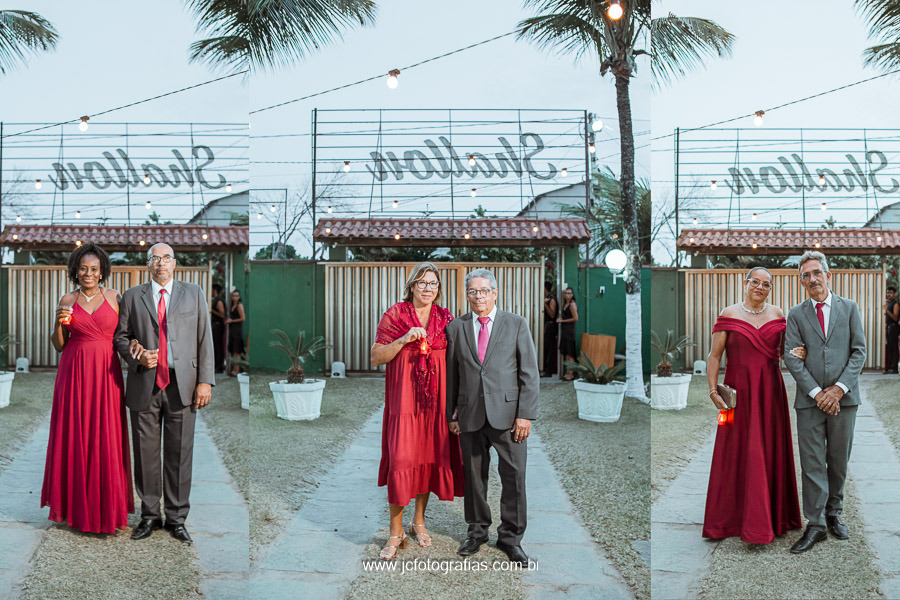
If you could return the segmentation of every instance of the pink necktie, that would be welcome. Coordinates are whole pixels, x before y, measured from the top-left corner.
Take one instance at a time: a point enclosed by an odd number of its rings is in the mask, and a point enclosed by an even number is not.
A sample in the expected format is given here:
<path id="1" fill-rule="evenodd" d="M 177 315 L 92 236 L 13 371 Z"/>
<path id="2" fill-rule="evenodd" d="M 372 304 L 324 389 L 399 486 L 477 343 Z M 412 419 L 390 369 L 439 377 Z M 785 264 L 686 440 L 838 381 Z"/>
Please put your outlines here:
<path id="1" fill-rule="evenodd" d="M 158 306 L 159 338 L 159 348 L 155 383 L 162 390 L 166 388 L 170 382 L 167 352 L 167 324 L 165 294 L 166 290 L 162 288 L 160 299 Z"/>
<path id="2" fill-rule="evenodd" d="M 824 315 L 822 308 L 825 304 L 824 301 L 816 304 L 817 317 L 824 337 L 826 336 L 825 328 Z"/>
<path id="3" fill-rule="evenodd" d="M 490 321 L 490 317 L 478 317 L 478 320 L 481 324 L 481 328 L 478 337 L 478 351 L 479 359 L 483 364 L 488 344 L 489 338 L 488 324 Z"/>

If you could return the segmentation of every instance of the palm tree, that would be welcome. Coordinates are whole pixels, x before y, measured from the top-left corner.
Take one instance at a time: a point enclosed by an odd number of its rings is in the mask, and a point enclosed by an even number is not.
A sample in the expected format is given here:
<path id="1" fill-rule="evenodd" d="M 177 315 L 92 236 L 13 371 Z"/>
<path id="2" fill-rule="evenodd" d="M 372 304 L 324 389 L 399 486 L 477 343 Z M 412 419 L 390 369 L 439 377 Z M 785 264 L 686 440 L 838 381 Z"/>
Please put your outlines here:
<path id="1" fill-rule="evenodd" d="M 689 71 L 703 66 L 705 57 L 723 57 L 730 56 L 735 36 L 713 21 L 694 17 L 679 17 L 669 12 L 668 16 L 652 19 L 652 44 L 653 54 L 652 67 L 652 84 L 657 87 L 670 83 L 673 79 L 684 75 Z"/>
<path id="2" fill-rule="evenodd" d="M 6 70 L 25 63 L 28 54 L 55 49 L 58 39 L 58 34 L 52 23 L 37 13 L 19 10 L 0 10 L 0 74 L 5 74 Z"/>
<path id="3" fill-rule="evenodd" d="M 854 4 L 857 10 L 869 23 L 869 37 L 876 39 L 879 43 L 865 50 L 863 55 L 865 64 L 869 66 L 879 67 L 887 71 L 894 70 L 900 68 L 900 0 L 855 0 Z"/>
<path id="4" fill-rule="evenodd" d="M 197 20 L 197 30 L 207 32 L 211 37 L 197 41 L 191 45 L 190 61 L 206 63 L 215 69 L 230 72 L 251 71 L 286 67 L 303 60 L 311 53 L 340 37 L 344 29 L 356 26 L 366 26 L 374 23 L 376 8 L 374 0 L 184 0 Z"/>
<path id="5" fill-rule="evenodd" d="M 641 337 L 641 263 L 634 169 L 634 140 L 629 93 L 629 85 L 636 68 L 635 57 L 651 53 L 637 46 L 646 44 L 652 25 L 650 0 L 621 0 L 622 16 L 614 21 L 606 13 L 610 0 L 524 0 L 525 7 L 537 9 L 540 15 L 520 21 L 518 39 L 530 39 L 540 47 L 579 57 L 592 56 L 599 59 L 601 76 L 611 73 L 615 78 L 620 144 L 621 215 L 623 223 L 623 248 L 627 256 L 626 299 L 626 337 L 629 341 L 626 352 L 627 394 L 646 402 L 643 381 Z M 659 45 L 660 59 L 670 64 L 689 55 L 686 48 L 704 48 L 707 44 L 694 38 L 689 28 L 662 39 L 670 41 L 668 46 Z M 671 64 L 659 68 L 658 73 L 679 74 L 693 65 L 686 65 L 680 70 Z M 663 25 L 662 30 L 672 33 L 676 27 Z"/>

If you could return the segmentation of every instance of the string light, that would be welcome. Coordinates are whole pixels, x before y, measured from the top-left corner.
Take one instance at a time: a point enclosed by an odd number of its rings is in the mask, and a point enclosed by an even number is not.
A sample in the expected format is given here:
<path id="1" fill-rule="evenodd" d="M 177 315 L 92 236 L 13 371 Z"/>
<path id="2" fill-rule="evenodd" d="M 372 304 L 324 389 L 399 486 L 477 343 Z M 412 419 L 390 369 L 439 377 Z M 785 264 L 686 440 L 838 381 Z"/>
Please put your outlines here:
<path id="1" fill-rule="evenodd" d="M 42 180 L 40 179 L 36 179 L 35 184 L 35 189 L 41 189 L 42 187 Z"/>
<path id="2" fill-rule="evenodd" d="M 81 211 L 80 210 L 76 211 L 76 216 L 74 217 L 79 218 L 81 217 Z"/>
<path id="3" fill-rule="evenodd" d="M 883 241 L 882 240 L 882 236 L 878 235 L 880 236 L 877 236 L 876 240 L 879 242 Z"/>
<path id="4" fill-rule="evenodd" d="M 232 189 L 232 185 L 230 183 L 226 184 L 226 185 L 225 189 L 227 193 L 231 193 L 233 188 Z"/>
<path id="5" fill-rule="evenodd" d="M 333 210 L 333 208 L 330 204 L 327 209 L 327 213 L 330 214 L 332 214 Z"/>
<path id="6" fill-rule="evenodd" d="M 399 69 L 393 69 L 389 71 L 389 75 L 387 81 L 387 86 L 391 89 L 397 89 L 399 82 L 398 77 L 400 73 Z"/>
<path id="7" fill-rule="evenodd" d="M 591 127 L 594 132 L 600 131 L 603 127 L 603 122 L 599 119 L 595 119 L 592 123 Z"/>
<path id="8" fill-rule="evenodd" d="M 146 210 L 150 210 L 152 207 L 151 201 L 147 200 L 149 201 L 146 201 L 145 206 Z"/>
<path id="9" fill-rule="evenodd" d="M 205 240 L 209 239 L 208 238 L 208 234 L 207 233 L 203 233 L 202 235 L 202 239 Z"/>
<path id="10" fill-rule="evenodd" d="M 698 220 L 695 216 L 693 219 L 693 225 L 697 226 L 696 225 L 698 224 Z"/>
<path id="11" fill-rule="evenodd" d="M 468 154 L 468 163 L 470 166 L 474 166 L 476 163 L 474 155 L 470 154 L 469 156 Z"/>
<path id="12" fill-rule="evenodd" d="M 717 180 L 712 180 L 711 183 L 711 187 L 710 185 L 711 190 L 716 190 L 717 188 Z"/>
<path id="13" fill-rule="evenodd" d="M 755 243 L 752 243 L 752 247 L 753 249 L 757 249 L 757 243 L 753 242 Z"/>
<path id="14" fill-rule="evenodd" d="M 397 233 L 394 236 L 395 241 L 400 239 L 400 235 L 401 234 Z"/>
<path id="15" fill-rule="evenodd" d="M 565 167 L 561 169 L 561 177 L 567 177 L 567 168 Z"/>
<path id="16" fill-rule="evenodd" d="M 762 126 L 763 122 L 763 116 L 766 112 L 762 110 L 759 110 L 755 112 L 754 123 L 755 126 L 758 127 Z"/>
<path id="17" fill-rule="evenodd" d="M 80 122 L 78 126 L 79 130 L 83 132 L 88 130 L 88 125 L 87 121 L 89 120 L 89 116 L 83 116 L 80 118 Z"/>
<path id="18" fill-rule="evenodd" d="M 395 200 L 393 200 L 392 205 L 393 208 L 397 208 L 398 206 L 398 202 L 395 198 Z"/>
<path id="19" fill-rule="evenodd" d="M 824 174 L 819 174 L 819 178 L 818 179 L 819 185 L 825 186 L 826 183 L 825 176 Z"/>
<path id="20" fill-rule="evenodd" d="M 617 20 L 621 18 L 623 14 L 623 8 L 618 0 L 610 0 L 609 6 L 607 10 L 607 14 L 609 18 L 613 20 Z"/>
<path id="21" fill-rule="evenodd" d="M 470 194 L 471 197 L 474 198 L 477 196 L 477 190 L 476 188 L 472 188 Z"/>
<path id="22" fill-rule="evenodd" d="M 816 242 L 815 245 L 816 248 L 820 248 L 820 243 L 818 242 Z"/>
<path id="23" fill-rule="evenodd" d="M 151 179 L 149 175 L 149 173 L 145 173 L 143 180 L 143 183 L 146 185 L 150 185 L 151 183 Z"/>
<path id="24" fill-rule="evenodd" d="M 532 231 L 536 233 L 537 231 L 538 233 L 539 228 L 537 224 L 536 224 L 532 227 Z"/>
<path id="25" fill-rule="evenodd" d="M 821 209 L 822 211 L 826 211 L 827 207 L 826 203 L 824 201 L 821 205 Z"/>
<path id="26" fill-rule="evenodd" d="M 695 239 L 694 237 L 690 237 L 689 240 L 690 243 L 694 243 Z"/>
<path id="27" fill-rule="evenodd" d="M 139 242 L 140 247 L 145 245 L 145 240 L 141 239 Z"/>
<path id="28" fill-rule="evenodd" d="M 343 167 L 343 171 L 346 173 L 350 172 L 351 167 L 350 165 L 350 161 L 344 161 Z"/>
<path id="29" fill-rule="evenodd" d="M 326 234 L 330 234 L 331 233 L 331 229 L 332 228 L 328 227 L 327 226 L 325 230 Z"/>
<path id="30" fill-rule="evenodd" d="M 270 207 L 270 211 L 274 213 L 276 211 L 276 207 L 275 204 L 272 204 Z"/>
<path id="31" fill-rule="evenodd" d="M 13 234 L 13 240 L 17 240 L 18 238 L 18 234 Z"/>
<path id="32" fill-rule="evenodd" d="M 75 245 L 76 243 L 76 247 L 80 247 L 82 244 L 83 243 L 79 240 L 76 240 Z"/>
<path id="33" fill-rule="evenodd" d="M 262 219 L 263 215 L 262 212 L 258 212 L 257 215 L 257 219 Z"/>
<path id="34" fill-rule="evenodd" d="M 596 152 L 596 148 L 594 142 L 591 142 L 589 145 L 589 151 L 590 153 L 594 153 Z"/>
<path id="35" fill-rule="evenodd" d="M 468 232 L 464 234 L 464 238 L 467 240 L 470 239 L 470 235 Z"/>
<path id="36" fill-rule="evenodd" d="M 618 234 L 613 234 L 612 237 L 613 240 L 618 239 Z"/>
<path id="37" fill-rule="evenodd" d="M 16 217 L 16 222 L 21 222 L 21 217 L 22 216 L 18 215 Z"/>
<path id="38" fill-rule="evenodd" d="M 757 220 L 757 213 L 753 213 L 752 216 L 752 220 L 755 221 Z"/>

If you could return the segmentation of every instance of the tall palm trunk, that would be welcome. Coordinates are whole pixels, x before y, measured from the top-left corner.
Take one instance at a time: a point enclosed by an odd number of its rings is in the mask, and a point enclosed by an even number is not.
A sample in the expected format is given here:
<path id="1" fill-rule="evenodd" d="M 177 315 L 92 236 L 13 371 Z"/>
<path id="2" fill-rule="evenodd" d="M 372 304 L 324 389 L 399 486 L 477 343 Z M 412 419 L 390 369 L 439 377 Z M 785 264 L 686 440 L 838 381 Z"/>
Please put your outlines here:
<path id="1" fill-rule="evenodd" d="M 623 221 L 623 244 L 627 259 L 626 265 L 627 273 L 625 284 L 626 296 L 626 395 L 648 403 L 645 393 L 643 378 L 642 356 L 641 263 L 637 216 L 635 208 L 634 145 L 631 110 L 629 94 L 630 74 L 626 69 L 624 73 L 616 73 L 615 80 L 620 137 L 621 182 L 622 186 L 621 200 L 621 209 Z"/>

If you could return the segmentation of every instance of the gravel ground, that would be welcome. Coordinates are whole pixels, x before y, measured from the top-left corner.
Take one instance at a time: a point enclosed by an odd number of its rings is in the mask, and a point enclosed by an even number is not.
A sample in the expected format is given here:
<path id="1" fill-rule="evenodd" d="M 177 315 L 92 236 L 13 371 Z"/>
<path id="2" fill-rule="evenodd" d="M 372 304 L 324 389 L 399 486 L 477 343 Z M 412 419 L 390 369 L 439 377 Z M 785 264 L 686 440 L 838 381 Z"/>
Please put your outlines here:
<path id="1" fill-rule="evenodd" d="M 650 420 L 652 445 L 651 458 L 651 494 L 653 503 L 657 500 L 693 457 L 697 448 L 715 428 L 716 409 L 707 396 L 708 386 L 706 376 L 694 376 L 691 381 L 687 407 L 681 410 L 653 410 Z"/>
<path id="2" fill-rule="evenodd" d="M 236 378 L 218 375 L 210 404 L 199 413 L 208 425 L 208 430 L 225 465 L 244 498 L 248 501 L 250 484 L 249 469 L 250 459 L 248 450 L 249 444 L 249 412 L 241 408 L 240 390 Z"/>
<path id="3" fill-rule="evenodd" d="M 889 380 L 882 380 L 873 382 L 866 387 L 865 392 L 867 401 L 872 402 L 875 407 L 880 420 L 897 453 L 900 454 L 900 402 L 898 402 L 898 390 L 900 390 L 900 378 L 894 376 Z"/>
<path id="4" fill-rule="evenodd" d="M 43 420 L 49 417 L 52 403 L 52 391 L 57 371 L 50 371 L 15 374 L 12 386 L 9 406 L 0 410 L 0 473 L 14 460 L 17 451 L 30 440 L 34 432 Z"/>
<path id="5" fill-rule="evenodd" d="M 855 598 L 883 598 L 877 590 L 882 577 L 874 566 L 874 556 L 862 536 L 863 525 L 854 493 L 852 476 L 845 490 L 845 504 L 843 517 L 850 530 L 850 540 L 843 541 L 830 537 L 807 553 L 797 556 L 789 553 L 790 546 L 801 536 L 801 530 L 789 532 L 767 545 L 748 544 L 737 538 L 730 538 L 723 541 L 713 553 L 710 572 L 703 582 L 701 595 L 702 599 L 761 598 L 797 599 L 814 598 L 848 599 Z M 800 465 L 796 442 L 796 420 L 792 410 L 792 422 L 798 490 L 801 494 Z M 788 387 L 788 397 L 793 399 L 795 386 L 791 383 Z"/>
<path id="6" fill-rule="evenodd" d="M 269 382 L 284 379 L 283 373 L 261 373 L 255 370 L 251 378 L 251 411 L 250 419 L 252 476 L 250 483 L 250 548 L 251 564 L 261 557 L 265 543 L 270 542 L 316 488 L 319 482 L 354 439 L 354 434 L 383 403 L 384 380 L 380 378 L 329 379 L 324 392 L 321 417 L 313 421 L 285 421 L 277 418 Z"/>
<path id="7" fill-rule="evenodd" d="M 644 548 L 649 556 L 650 522 L 650 494 L 648 489 L 650 476 L 650 407 L 631 399 L 625 398 L 619 422 L 610 424 L 594 423 L 578 419 L 575 391 L 571 383 L 542 385 L 538 417 L 534 426 L 540 434 L 564 488 L 590 533 L 634 591 L 638 600 L 650 598 L 650 569 L 633 543 Z"/>

